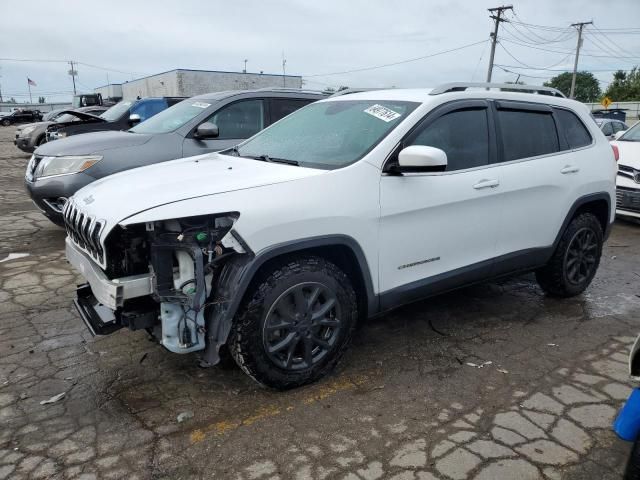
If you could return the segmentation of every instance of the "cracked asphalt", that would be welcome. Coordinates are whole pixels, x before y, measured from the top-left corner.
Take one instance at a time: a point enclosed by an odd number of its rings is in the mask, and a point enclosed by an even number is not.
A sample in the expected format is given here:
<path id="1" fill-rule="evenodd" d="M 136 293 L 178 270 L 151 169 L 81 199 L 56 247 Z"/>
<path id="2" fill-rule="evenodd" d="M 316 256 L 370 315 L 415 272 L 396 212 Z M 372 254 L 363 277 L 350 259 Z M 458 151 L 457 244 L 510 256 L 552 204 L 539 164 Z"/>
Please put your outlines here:
<path id="1" fill-rule="evenodd" d="M 147 339 L 146 333 L 122 331 L 107 337 L 91 338 L 70 303 L 78 278 L 63 258 L 64 232 L 41 216 L 23 191 L 22 180 L 28 158 L 11 144 L 14 128 L 0 128 L 0 418 L 0 479 L 190 479 L 205 478 L 238 479 L 480 479 L 620 479 L 631 445 L 618 439 L 609 426 L 630 389 L 625 363 L 628 350 L 640 326 L 640 225 L 618 222 L 605 248 L 599 273 L 585 294 L 568 300 L 547 299 L 529 275 L 472 287 L 408 306 L 359 326 L 351 350 L 334 374 L 314 385 L 284 393 L 262 390 L 237 369 L 198 369 L 195 355 L 175 356 Z M 49 404 L 40 403 L 64 392 L 64 398 Z M 11 252 L 29 255 L 5 260 Z"/>

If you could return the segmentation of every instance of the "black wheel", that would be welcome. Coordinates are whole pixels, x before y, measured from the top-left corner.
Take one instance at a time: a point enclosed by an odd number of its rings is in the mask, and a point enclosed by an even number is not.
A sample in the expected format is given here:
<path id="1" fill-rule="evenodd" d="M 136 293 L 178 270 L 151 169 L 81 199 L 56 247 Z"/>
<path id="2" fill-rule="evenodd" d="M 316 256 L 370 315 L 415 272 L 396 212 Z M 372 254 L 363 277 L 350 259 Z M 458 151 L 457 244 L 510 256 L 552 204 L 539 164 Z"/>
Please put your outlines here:
<path id="1" fill-rule="evenodd" d="M 603 235 L 600 223 L 594 215 L 589 213 L 583 213 L 573 219 L 566 229 L 552 257 L 547 264 L 536 272 L 537 281 L 543 290 L 550 295 L 562 297 L 568 297 L 580 294 L 589 286 L 598 268 L 602 251 Z"/>
<path id="2" fill-rule="evenodd" d="M 9 126 L 11 125 L 11 121 L 7 119 L 3 119 L 5 120 L 2 120 L 1 124 L 4 126 Z"/>
<path id="3" fill-rule="evenodd" d="M 319 257 L 302 257 L 276 266 L 264 276 L 248 295 L 235 320 L 228 344 L 231 353 L 237 364 L 258 383 L 275 389 L 284 390 L 300 386 L 314 381 L 325 375 L 335 367 L 347 348 L 357 321 L 357 305 L 355 292 L 348 277 L 335 265 Z"/>
<path id="4" fill-rule="evenodd" d="M 623 479 L 626 480 L 640 480 L 640 439 L 636 439 L 633 445 L 626 467 Z"/>

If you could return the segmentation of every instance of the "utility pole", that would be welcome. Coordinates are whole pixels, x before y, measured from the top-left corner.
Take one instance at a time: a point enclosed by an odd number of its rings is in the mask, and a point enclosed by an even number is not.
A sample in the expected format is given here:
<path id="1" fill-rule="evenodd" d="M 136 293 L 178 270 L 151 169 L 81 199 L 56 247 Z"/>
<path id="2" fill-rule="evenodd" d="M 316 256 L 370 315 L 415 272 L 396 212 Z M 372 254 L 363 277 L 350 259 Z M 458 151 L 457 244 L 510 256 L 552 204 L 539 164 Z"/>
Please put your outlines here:
<path id="1" fill-rule="evenodd" d="M 246 68 L 248 60 L 246 59 L 244 59 L 244 68 L 243 73 L 247 73 L 247 66 Z"/>
<path id="2" fill-rule="evenodd" d="M 590 22 L 581 22 L 570 25 L 578 29 L 578 38 L 577 42 L 575 59 L 574 64 L 572 79 L 570 93 L 569 97 L 574 100 L 575 96 L 575 88 L 577 72 L 579 58 L 579 54 L 582 43 L 582 35 L 583 29 L 585 25 L 594 24 L 591 20 Z"/>
<path id="3" fill-rule="evenodd" d="M 284 57 L 284 52 L 283 50 L 282 57 L 282 62 L 283 80 L 283 87 L 286 87 L 286 60 Z"/>
<path id="4" fill-rule="evenodd" d="M 489 83 L 491 82 L 493 66 L 499 26 L 500 22 L 506 21 L 502 16 L 505 10 L 513 10 L 513 6 L 509 5 L 505 6 L 503 6 L 487 9 L 491 13 L 490 18 L 494 19 L 495 23 L 494 31 L 490 35 L 492 42 L 489 64 L 486 82 Z"/>
<path id="5" fill-rule="evenodd" d="M 77 75 L 77 71 L 75 71 L 74 66 L 74 62 L 72 61 L 69 62 L 71 68 L 68 73 L 72 76 L 73 88 L 74 97 L 76 95 L 76 91 L 75 76 Z"/>

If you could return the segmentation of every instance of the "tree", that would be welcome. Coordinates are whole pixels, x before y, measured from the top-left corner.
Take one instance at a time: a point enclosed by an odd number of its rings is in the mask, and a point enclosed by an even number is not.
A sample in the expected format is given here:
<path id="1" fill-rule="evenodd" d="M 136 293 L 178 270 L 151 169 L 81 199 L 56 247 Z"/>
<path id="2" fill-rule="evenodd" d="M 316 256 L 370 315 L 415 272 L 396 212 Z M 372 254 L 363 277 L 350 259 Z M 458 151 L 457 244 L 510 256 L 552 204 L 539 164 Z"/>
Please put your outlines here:
<path id="1" fill-rule="evenodd" d="M 38 103 L 42 104 L 46 103 L 46 98 L 41 96 L 39 97 L 38 98 Z"/>
<path id="2" fill-rule="evenodd" d="M 576 76 L 575 99 L 582 102 L 595 102 L 600 100 L 602 93 L 598 81 L 591 72 L 578 72 Z M 570 93 L 572 78 L 572 73 L 568 72 L 564 72 L 554 77 L 549 81 L 544 83 L 544 86 L 556 88 L 568 97 Z"/>
<path id="3" fill-rule="evenodd" d="M 640 101 L 640 69 L 636 66 L 631 71 L 627 72 L 620 70 L 614 73 L 613 80 L 609 85 L 605 93 L 605 95 L 615 102 L 626 101 Z"/>
<path id="4" fill-rule="evenodd" d="M 349 88 L 348 86 L 341 86 L 337 88 L 338 89 L 331 87 L 326 87 L 323 91 L 322 93 L 330 95 L 335 93 Z"/>
<path id="5" fill-rule="evenodd" d="M 12 96 L 9 100 L 9 103 L 17 103 L 16 99 L 13 97 Z"/>

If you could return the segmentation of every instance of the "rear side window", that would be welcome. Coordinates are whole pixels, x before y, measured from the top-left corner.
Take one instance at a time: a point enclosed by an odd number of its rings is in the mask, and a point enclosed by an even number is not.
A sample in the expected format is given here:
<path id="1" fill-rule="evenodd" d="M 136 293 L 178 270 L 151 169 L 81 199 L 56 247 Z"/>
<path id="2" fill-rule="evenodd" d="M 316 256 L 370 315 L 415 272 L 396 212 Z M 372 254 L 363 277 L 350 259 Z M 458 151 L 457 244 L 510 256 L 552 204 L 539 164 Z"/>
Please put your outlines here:
<path id="1" fill-rule="evenodd" d="M 563 134 L 569 149 L 579 148 L 592 144 L 592 138 L 583 122 L 572 111 L 561 109 L 554 109 L 559 125 L 559 131 L 561 135 Z M 611 122 L 607 122 L 605 126 L 611 128 Z M 611 135 L 611 133 L 607 134 L 604 135 Z"/>
<path id="2" fill-rule="evenodd" d="M 501 131 L 504 161 L 510 161 L 558 152 L 559 148 L 559 142 L 554 120 L 551 112 L 499 109 L 497 113 Z"/>
<path id="3" fill-rule="evenodd" d="M 264 128 L 264 109 L 263 100 L 257 99 L 239 101 L 224 107 L 216 112 L 208 121 L 217 125 L 219 129 L 219 135 L 218 139 L 245 139 L 252 136 Z"/>
<path id="4" fill-rule="evenodd" d="M 271 123 L 274 123 L 279 120 L 308 104 L 314 100 L 288 99 L 282 98 L 284 99 L 272 99 L 270 102 L 270 111 Z"/>
<path id="5" fill-rule="evenodd" d="M 132 107 L 131 114 L 139 114 L 142 122 L 149 118 L 164 110 L 168 107 L 166 100 L 162 99 L 150 99 L 148 100 L 143 100 Z"/>
<path id="6" fill-rule="evenodd" d="M 447 154 L 447 171 L 459 170 L 488 165 L 489 161 L 489 137 L 487 113 L 487 108 L 481 109 L 470 109 L 453 111 L 440 117 L 415 134 L 404 146 L 417 145 L 429 146 L 439 148 Z"/>

